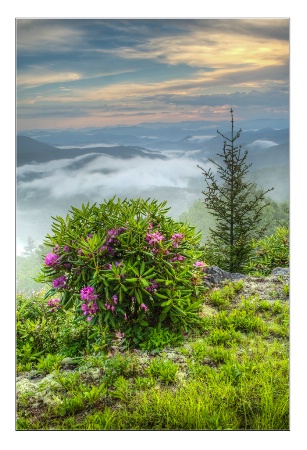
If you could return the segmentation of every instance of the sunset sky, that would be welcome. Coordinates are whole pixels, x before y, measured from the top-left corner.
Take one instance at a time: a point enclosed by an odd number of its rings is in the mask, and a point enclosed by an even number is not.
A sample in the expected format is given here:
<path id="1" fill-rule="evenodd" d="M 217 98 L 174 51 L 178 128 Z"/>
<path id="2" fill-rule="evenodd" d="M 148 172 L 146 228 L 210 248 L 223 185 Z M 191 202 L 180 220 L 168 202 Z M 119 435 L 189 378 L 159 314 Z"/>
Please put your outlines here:
<path id="1" fill-rule="evenodd" d="M 188 120 L 213 120 L 228 119 L 230 106 L 237 109 L 237 119 L 274 118 L 289 118 L 289 19 L 31 19 L 16 19 L 16 97 L 17 131 L 33 129 L 127 125 L 149 122 L 178 122 Z"/>

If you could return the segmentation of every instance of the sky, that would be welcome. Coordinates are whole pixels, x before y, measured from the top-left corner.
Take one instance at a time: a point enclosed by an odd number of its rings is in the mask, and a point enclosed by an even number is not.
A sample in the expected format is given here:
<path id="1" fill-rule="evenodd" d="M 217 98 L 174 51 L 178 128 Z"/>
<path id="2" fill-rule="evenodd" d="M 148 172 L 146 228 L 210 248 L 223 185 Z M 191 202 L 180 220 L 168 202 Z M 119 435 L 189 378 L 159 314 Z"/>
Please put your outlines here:
<path id="1" fill-rule="evenodd" d="M 147 122 L 179 122 L 189 120 L 228 120 L 230 106 L 237 110 L 236 119 L 275 118 L 289 118 L 289 18 L 211 19 L 130 19 L 16 19 L 16 97 L 17 131 L 37 129 L 100 127 L 137 124 Z"/>

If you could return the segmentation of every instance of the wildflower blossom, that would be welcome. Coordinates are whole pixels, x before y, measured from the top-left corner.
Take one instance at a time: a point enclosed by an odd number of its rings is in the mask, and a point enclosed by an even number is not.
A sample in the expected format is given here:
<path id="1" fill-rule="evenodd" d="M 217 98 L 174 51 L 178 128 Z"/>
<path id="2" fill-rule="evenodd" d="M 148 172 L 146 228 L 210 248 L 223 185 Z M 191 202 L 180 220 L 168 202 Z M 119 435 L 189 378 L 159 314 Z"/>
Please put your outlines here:
<path id="1" fill-rule="evenodd" d="M 180 243 L 183 238 L 184 240 L 184 234 L 180 233 L 174 233 L 171 238 L 173 247 L 178 247 L 178 246 Z"/>
<path id="2" fill-rule="evenodd" d="M 196 267 L 200 267 L 205 268 L 206 265 L 205 264 L 203 261 L 197 261 L 192 265 Z"/>
<path id="3" fill-rule="evenodd" d="M 55 266 L 59 264 L 59 256 L 54 253 L 50 252 L 52 253 L 48 253 L 45 257 L 45 264 L 48 266 Z"/>
<path id="4" fill-rule="evenodd" d="M 60 298 L 55 298 L 57 299 L 50 299 L 47 303 L 47 305 L 51 307 L 51 310 L 50 308 L 49 312 L 54 312 L 60 308 Z"/>
<path id="5" fill-rule="evenodd" d="M 84 300 L 93 301 L 97 299 L 98 295 L 94 294 L 94 288 L 90 286 L 88 286 L 80 290 L 81 299 Z"/>
<path id="6" fill-rule="evenodd" d="M 118 298 L 116 294 L 112 296 L 113 301 L 116 306 L 118 299 Z"/>
<path id="7" fill-rule="evenodd" d="M 187 258 L 182 255 L 175 255 L 171 260 L 171 262 L 178 261 L 183 261 Z"/>
<path id="8" fill-rule="evenodd" d="M 60 277 L 53 280 L 52 282 L 52 286 L 55 288 L 57 288 L 64 287 L 66 283 L 66 275 L 65 277 L 64 275 Z"/>
<path id="9" fill-rule="evenodd" d="M 161 233 L 157 231 L 158 232 L 151 233 L 147 233 L 145 238 L 147 242 L 151 245 L 155 245 L 153 244 L 158 243 L 165 239 L 165 238 Z"/>
<path id="10" fill-rule="evenodd" d="M 148 309 L 148 308 L 143 302 L 140 307 L 143 309 L 144 309 L 145 313 Z"/>
<path id="11" fill-rule="evenodd" d="M 91 316 L 95 314 L 98 310 L 98 305 L 94 302 L 90 302 L 92 303 L 85 303 L 81 305 L 81 309 L 82 309 L 84 315 L 87 316 Z"/>
<path id="12" fill-rule="evenodd" d="M 158 283 L 153 279 L 150 279 L 151 284 L 149 286 L 145 287 L 145 291 L 146 289 L 147 291 L 152 293 L 153 291 L 159 287 Z"/>

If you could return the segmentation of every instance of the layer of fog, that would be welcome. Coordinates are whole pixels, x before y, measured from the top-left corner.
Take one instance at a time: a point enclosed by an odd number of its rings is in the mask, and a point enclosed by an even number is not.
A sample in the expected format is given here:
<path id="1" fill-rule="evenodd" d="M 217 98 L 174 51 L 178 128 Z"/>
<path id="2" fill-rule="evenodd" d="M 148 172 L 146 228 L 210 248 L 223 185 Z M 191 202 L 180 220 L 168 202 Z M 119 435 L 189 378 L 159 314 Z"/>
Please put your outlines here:
<path id="1" fill-rule="evenodd" d="M 246 145 L 246 147 L 248 150 L 252 150 L 263 149 L 268 148 L 272 146 L 278 145 L 276 142 L 268 140 L 255 140 L 250 144 Z"/>
<path id="2" fill-rule="evenodd" d="M 156 199 L 160 201 L 167 200 L 167 204 L 170 209 L 169 214 L 176 219 L 193 204 L 195 200 L 202 197 L 201 193 L 203 180 L 201 172 L 197 165 L 206 166 L 206 162 L 188 159 L 183 157 L 164 160 L 137 157 L 124 160 L 101 155 L 90 158 L 81 157 L 70 159 L 52 161 L 43 164 L 25 165 L 17 169 L 16 238 L 16 248 L 18 255 L 22 250 L 30 236 L 38 243 L 42 243 L 46 234 L 51 232 L 52 216 L 66 216 L 71 206 L 80 207 L 82 203 L 101 203 L 105 200 L 116 196 L 122 199 L 138 197 Z"/>

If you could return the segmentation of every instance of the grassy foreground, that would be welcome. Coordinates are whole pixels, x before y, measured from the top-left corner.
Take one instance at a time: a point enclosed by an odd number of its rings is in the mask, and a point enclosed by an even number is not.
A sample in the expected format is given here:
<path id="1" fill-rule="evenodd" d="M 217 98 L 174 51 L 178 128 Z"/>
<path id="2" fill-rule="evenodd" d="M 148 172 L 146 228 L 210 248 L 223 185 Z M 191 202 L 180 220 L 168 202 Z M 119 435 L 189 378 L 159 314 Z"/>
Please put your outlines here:
<path id="1" fill-rule="evenodd" d="M 29 298 L 17 297 L 17 379 L 16 388 L 17 430 L 289 430 L 289 287 L 286 279 L 279 277 L 248 278 L 248 279 L 225 285 L 221 288 L 208 290 L 201 313 L 202 320 L 198 327 L 180 336 L 162 332 L 151 334 L 140 350 L 125 348 L 124 339 L 119 338 L 111 343 L 107 336 L 90 335 L 88 326 L 82 322 L 72 327 L 70 313 L 64 316 L 48 313 L 42 295 Z"/>

